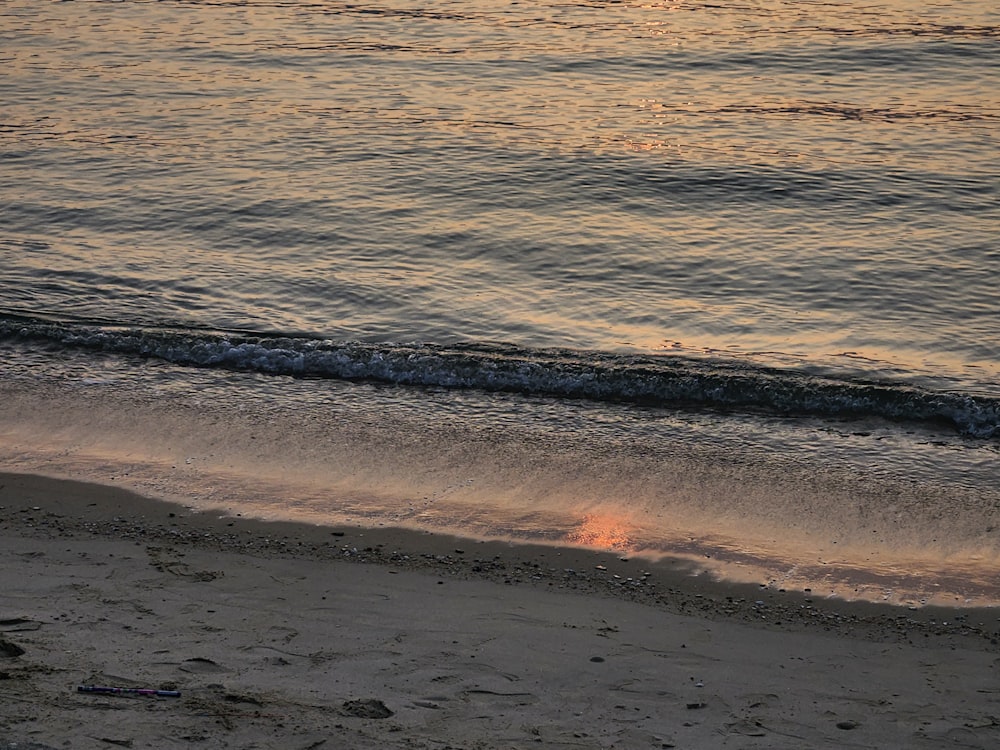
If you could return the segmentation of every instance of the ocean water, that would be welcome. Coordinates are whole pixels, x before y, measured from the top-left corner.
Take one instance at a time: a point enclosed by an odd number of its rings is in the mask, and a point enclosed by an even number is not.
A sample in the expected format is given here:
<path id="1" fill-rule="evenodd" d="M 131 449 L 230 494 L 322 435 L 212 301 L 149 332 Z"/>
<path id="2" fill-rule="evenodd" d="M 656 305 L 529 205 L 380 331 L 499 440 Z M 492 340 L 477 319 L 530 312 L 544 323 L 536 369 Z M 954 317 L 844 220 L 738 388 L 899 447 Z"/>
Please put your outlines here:
<path id="1" fill-rule="evenodd" d="M 994 2 L 533 2 L 128 1 L 43 3 L 5 0 L 0 15 L 0 467 L 127 485 L 197 507 L 276 518 L 383 525 L 684 557 L 709 574 L 891 601 L 1000 602 L 1000 11 Z"/>

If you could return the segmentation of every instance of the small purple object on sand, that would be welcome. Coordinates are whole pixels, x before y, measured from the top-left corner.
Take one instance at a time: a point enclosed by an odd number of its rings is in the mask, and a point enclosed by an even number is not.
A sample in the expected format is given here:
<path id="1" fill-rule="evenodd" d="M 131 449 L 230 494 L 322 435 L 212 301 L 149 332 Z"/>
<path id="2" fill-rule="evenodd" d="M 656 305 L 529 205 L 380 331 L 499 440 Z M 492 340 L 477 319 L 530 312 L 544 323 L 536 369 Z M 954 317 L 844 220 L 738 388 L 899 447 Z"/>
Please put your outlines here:
<path id="1" fill-rule="evenodd" d="M 180 691 L 143 688 L 109 687 L 104 686 L 82 685 L 77 688 L 78 692 L 84 692 L 110 694 L 120 694 L 143 695 L 162 697 L 180 697 Z"/>

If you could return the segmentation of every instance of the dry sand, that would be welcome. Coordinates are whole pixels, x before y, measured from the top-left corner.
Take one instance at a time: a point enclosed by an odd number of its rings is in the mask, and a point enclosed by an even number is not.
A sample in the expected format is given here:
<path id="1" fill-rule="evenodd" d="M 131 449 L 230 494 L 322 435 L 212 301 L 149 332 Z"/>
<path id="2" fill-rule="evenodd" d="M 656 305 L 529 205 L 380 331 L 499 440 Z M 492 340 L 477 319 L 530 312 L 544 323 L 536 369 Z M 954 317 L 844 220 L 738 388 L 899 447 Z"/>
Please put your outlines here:
<path id="1" fill-rule="evenodd" d="M 109 488 L 20 475 L 0 475 L 0 748 L 613 748 L 1000 748 L 1000 612 L 993 610 L 899 609 L 709 582 L 678 563 L 623 560 L 611 554 L 463 540 L 397 530 L 336 529 L 215 517 Z M 77 693 L 89 684 L 178 690 L 180 698 Z"/>

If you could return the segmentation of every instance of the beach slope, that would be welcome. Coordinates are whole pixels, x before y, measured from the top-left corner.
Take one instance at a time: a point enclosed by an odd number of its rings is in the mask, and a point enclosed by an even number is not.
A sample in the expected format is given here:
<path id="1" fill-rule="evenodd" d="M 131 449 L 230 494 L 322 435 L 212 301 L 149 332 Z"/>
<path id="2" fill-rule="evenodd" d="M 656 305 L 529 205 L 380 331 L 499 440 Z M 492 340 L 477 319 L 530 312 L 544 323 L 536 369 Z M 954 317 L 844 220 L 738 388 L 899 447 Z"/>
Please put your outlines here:
<path id="1" fill-rule="evenodd" d="M 911 612 L 833 602 L 746 601 L 737 590 L 704 586 L 654 569 L 645 576 L 613 556 L 472 542 L 391 531 L 330 529 L 199 515 L 113 489 L 27 476 L 2 475 L 0 494 L 0 749 L 12 748 L 627 748 L 987 748 L 1000 746 L 1000 682 L 995 610 Z M 616 590 L 581 572 L 603 560 L 623 566 Z M 80 685 L 173 690 L 177 698 L 78 691 Z M 623 580 L 662 582 L 640 586 L 631 595 Z"/>

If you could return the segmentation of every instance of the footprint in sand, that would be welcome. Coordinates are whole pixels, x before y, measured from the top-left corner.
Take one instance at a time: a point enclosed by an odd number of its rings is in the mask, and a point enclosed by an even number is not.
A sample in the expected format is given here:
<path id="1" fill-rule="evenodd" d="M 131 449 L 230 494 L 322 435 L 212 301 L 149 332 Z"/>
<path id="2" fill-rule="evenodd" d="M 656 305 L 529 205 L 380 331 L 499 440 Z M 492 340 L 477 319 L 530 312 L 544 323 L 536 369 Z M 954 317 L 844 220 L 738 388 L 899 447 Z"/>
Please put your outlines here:
<path id="1" fill-rule="evenodd" d="M 150 565 L 159 571 L 200 582 L 212 581 L 223 575 L 220 571 L 194 570 L 186 563 L 178 559 L 176 552 L 160 547 L 150 546 L 146 548 L 150 559 Z"/>
<path id="2" fill-rule="evenodd" d="M 0 638 L 0 658 L 17 658 L 25 653 L 24 649 L 17 645 L 9 641 Z"/>
<path id="3" fill-rule="evenodd" d="M 376 699 L 346 700 L 343 705 L 343 710 L 349 715 L 361 718 L 378 719 L 388 718 L 394 714 L 381 700 Z"/>
<path id="4" fill-rule="evenodd" d="M 14 618 L 0 619 L 0 632 L 34 631 L 39 629 L 42 624 L 40 621 L 24 618 Z"/>
<path id="5" fill-rule="evenodd" d="M 224 672 L 228 672 L 229 670 L 208 658 L 195 657 L 195 658 L 186 659 L 179 667 L 181 671 L 200 674 L 211 674 Z"/>

